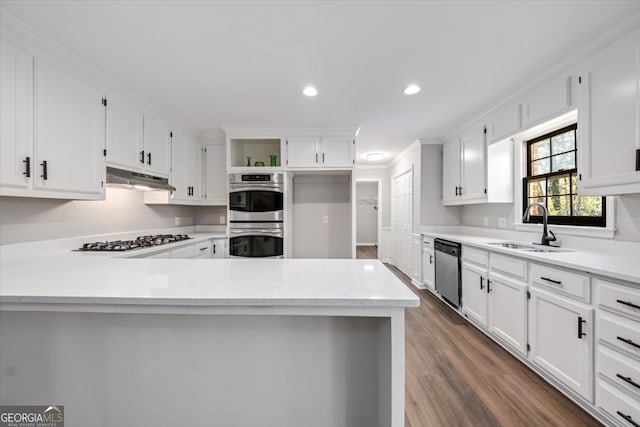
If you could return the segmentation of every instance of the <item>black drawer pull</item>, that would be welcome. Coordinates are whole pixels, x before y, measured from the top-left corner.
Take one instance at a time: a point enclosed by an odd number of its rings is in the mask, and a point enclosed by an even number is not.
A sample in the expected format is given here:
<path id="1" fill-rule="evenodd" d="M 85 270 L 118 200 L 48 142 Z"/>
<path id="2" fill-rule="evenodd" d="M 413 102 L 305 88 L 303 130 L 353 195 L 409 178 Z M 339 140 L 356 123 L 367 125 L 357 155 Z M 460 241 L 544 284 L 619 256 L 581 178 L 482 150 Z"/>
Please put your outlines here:
<path id="1" fill-rule="evenodd" d="M 148 158 L 147 163 L 149 165 L 151 165 L 151 152 L 147 153 L 147 160 Z"/>
<path id="2" fill-rule="evenodd" d="M 215 256 L 216 252 L 216 246 L 214 243 L 213 248 L 213 253 Z"/>
<path id="3" fill-rule="evenodd" d="M 640 306 L 627 301 L 624 301 L 619 299 L 615 301 L 617 302 L 624 305 L 629 306 L 633 308 L 640 309 Z"/>
<path id="4" fill-rule="evenodd" d="M 624 419 L 629 423 L 635 427 L 640 427 L 640 424 L 636 423 L 630 415 L 627 415 L 621 412 L 622 411 L 617 411 L 617 414 Z"/>
<path id="5" fill-rule="evenodd" d="M 492 281 L 490 280 L 492 279 L 487 279 L 487 293 L 491 293 L 491 287 L 490 285 Z"/>
<path id="6" fill-rule="evenodd" d="M 24 164 L 25 162 L 25 172 L 23 172 L 23 176 L 24 174 L 27 178 L 31 177 L 31 160 L 29 156 L 27 156 L 23 162 Z"/>
<path id="7" fill-rule="evenodd" d="M 481 290 L 484 289 L 483 283 L 484 279 L 481 275 L 480 278 L 480 288 Z"/>
<path id="8" fill-rule="evenodd" d="M 429 255 L 430 264 L 433 264 L 433 255 Z"/>
<path id="9" fill-rule="evenodd" d="M 559 281 L 545 277 L 540 277 L 541 280 L 543 280 L 556 284 L 561 285 L 562 283 L 563 282 Z"/>
<path id="10" fill-rule="evenodd" d="M 198 250 L 203 251 L 207 250 L 207 247 L 205 247 L 201 248 Z"/>
<path id="11" fill-rule="evenodd" d="M 635 382 L 629 377 L 624 377 L 624 376 L 620 374 L 616 374 L 617 377 L 639 389 L 640 389 L 640 384 L 639 384 Z"/>
<path id="12" fill-rule="evenodd" d="M 48 178 L 48 168 L 47 161 L 45 160 L 40 164 L 42 167 L 43 172 L 41 176 L 42 179 L 43 177 L 43 180 L 47 180 Z"/>
<path id="13" fill-rule="evenodd" d="M 617 336 L 617 339 L 628 344 L 640 349 L 640 344 L 637 344 L 632 341 L 632 340 L 620 337 L 621 336 Z"/>
<path id="14" fill-rule="evenodd" d="M 582 339 L 582 337 L 586 336 L 586 333 L 583 333 L 583 329 L 582 327 L 583 323 L 586 323 L 586 319 L 585 321 L 580 315 L 578 318 L 578 338 L 581 339 Z"/>
<path id="15" fill-rule="evenodd" d="M 145 151 L 143 150 L 139 153 L 140 155 L 140 163 L 144 164 Z"/>

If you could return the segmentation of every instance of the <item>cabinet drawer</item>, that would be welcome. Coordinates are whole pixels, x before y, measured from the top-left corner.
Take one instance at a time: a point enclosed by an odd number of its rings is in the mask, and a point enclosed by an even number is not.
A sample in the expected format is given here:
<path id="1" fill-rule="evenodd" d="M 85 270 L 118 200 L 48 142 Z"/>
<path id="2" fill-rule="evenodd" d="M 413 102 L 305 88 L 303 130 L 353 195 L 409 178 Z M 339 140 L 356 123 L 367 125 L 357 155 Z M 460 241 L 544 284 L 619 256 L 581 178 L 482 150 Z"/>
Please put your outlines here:
<path id="1" fill-rule="evenodd" d="M 488 266 L 489 255 L 487 251 L 475 249 L 467 246 L 462 246 L 462 258 L 467 261 L 470 261 L 483 266 Z"/>
<path id="2" fill-rule="evenodd" d="M 640 396 L 640 362 L 624 355 L 616 351 L 601 345 L 599 347 L 599 356 L 598 373 L 608 378 L 609 380 L 623 388 L 636 393 Z"/>
<path id="3" fill-rule="evenodd" d="M 608 313 L 600 312 L 599 317 L 599 329 L 598 338 L 603 341 L 607 342 L 615 347 L 634 355 L 640 358 L 640 323 L 635 321 Z"/>
<path id="4" fill-rule="evenodd" d="M 594 282 L 594 288 L 597 294 L 597 300 L 600 306 L 606 307 L 610 309 L 634 316 L 640 320 L 640 290 L 596 279 Z"/>
<path id="5" fill-rule="evenodd" d="M 530 284 L 534 285 L 539 285 L 565 295 L 571 296 L 585 302 L 590 303 L 591 296 L 590 287 L 590 280 L 588 275 L 571 272 L 547 266 L 536 264 L 530 264 Z"/>
<path id="6" fill-rule="evenodd" d="M 213 243 L 210 241 L 204 241 L 206 242 L 201 242 L 196 244 L 195 247 L 195 256 L 198 257 L 206 258 L 211 257 L 213 253 L 212 248 L 213 250 Z"/>
<path id="7" fill-rule="evenodd" d="M 640 400 L 635 398 L 630 395 L 599 379 L 597 388 L 598 402 L 598 407 L 605 411 L 611 418 L 616 420 L 620 425 L 632 427 L 635 424 L 640 424 Z"/>
<path id="8" fill-rule="evenodd" d="M 496 271 L 507 274 L 526 281 L 527 273 L 527 261 L 520 259 L 491 253 L 491 271 Z"/>

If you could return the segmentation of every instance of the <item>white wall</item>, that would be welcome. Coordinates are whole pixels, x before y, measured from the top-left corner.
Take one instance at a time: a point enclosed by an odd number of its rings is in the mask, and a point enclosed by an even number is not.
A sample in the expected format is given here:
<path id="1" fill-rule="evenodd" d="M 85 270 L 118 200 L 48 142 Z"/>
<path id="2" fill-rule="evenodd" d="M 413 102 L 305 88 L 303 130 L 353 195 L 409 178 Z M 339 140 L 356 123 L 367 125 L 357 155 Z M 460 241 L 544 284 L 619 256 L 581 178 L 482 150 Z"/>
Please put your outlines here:
<path id="1" fill-rule="evenodd" d="M 374 182 L 360 182 L 356 184 L 356 240 L 357 244 L 378 244 L 378 184 Z"/>
<path id="2" fill-rule="evenodd" d="M 144 193 L 139 191 L 114 188 L 106 188 L 106 201 L 71 201 L 52 199 L 0 197 L 0 244 L 5 244 L 29 241 L 74 237 L 97 234 L 103 234 L 171 227 L 175 226 L 174 217 L 180 217 L 181 225 L 194 225 L 194 207 L 159 205 L 145 205 L 143 199 Z"/>
<path id="3" fill-rule="evenodd" d="M 352 254 L 351 240 L 352 236 L 352 227 L 351 182 L 349 176 L 313 175 L 301 175 L 294 178 L 293 191 L 293 258 L 351 258 Z M 323 223 L 323 216 L 328 216 L 328 224 Z"/>

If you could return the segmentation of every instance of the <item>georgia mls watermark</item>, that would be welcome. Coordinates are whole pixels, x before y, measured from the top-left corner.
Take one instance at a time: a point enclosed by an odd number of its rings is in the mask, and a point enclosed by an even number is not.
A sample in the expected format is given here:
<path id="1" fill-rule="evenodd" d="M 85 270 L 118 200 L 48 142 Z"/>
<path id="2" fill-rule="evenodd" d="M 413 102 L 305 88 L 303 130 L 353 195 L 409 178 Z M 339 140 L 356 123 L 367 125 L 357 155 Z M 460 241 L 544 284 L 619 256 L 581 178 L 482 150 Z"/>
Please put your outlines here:
<path id="1" fill-rule="evenodd" d="M 0 406 L 0 427 L 64 427 L 64 406 L 60 405 L 41 405 L 19 406 L 3 406 Z"/>

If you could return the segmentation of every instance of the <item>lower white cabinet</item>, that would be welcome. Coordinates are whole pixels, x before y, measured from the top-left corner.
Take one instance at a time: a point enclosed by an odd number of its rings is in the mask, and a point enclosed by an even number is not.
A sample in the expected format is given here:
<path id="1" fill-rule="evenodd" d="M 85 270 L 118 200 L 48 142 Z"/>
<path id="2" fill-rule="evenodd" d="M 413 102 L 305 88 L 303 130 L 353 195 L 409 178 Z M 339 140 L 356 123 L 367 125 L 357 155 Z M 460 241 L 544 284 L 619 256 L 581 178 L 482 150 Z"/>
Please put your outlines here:
<path id="1" fill-rule="evenodd" d="M 419 285 L 421 281 L 421 268 L 422 242 L 421 235 L 416 234 L 412 236 L 411 253 L 411 275 L 412 281 L 415 285 Z"/>
<path id="2" fill-rule="evenodd" d="M 504 275 L 493 273 L 489 274 L 488 288 L 489 302 L 488 308 L 489 326 L 489 331 L 525 356 L 527 349 L 527 284 Z"/>
<path id="3" fill-rule="evenodd" d="M 462 310 L 465 315 L 484 327 L 488 327 L 488 295 L 487 281 L 488 269 L 485 267 L 477 266 L 467 262 L 462 262 Z"/>
<path id="4" fill-rule="evenodd" d="M 195 258 L 196 256 L 196 245 L 187 245 L 189 246 L 185 246 L 174 249 L 171 250 L 171 257 L 175 259 L 184 258 Z"/>
<path id="5" fill-rule="evenodd" d="M 212 258 L 226 258 L 226 245 L 227 239 L 225 238 L 218 238 L 212 240 Z"/>
<path id="6" fill-rule="evenodd" d="M 593 402 L 593 352 L 594 344 L 593 309 L 589 306 L 532 286 L 530 290 L 531 296 L 529 308 L 529 342 L 530 346 L 529 359 L 565 385 L 590 402 Z"/>
<path id="7" fill-rule="evenodd" d="M 425 287 L 431 290 L 435 290 L 435 261 L 434 252 L 433 239 L 426 239 L 423 241 L 422 254 L 422 282 Z"/>

